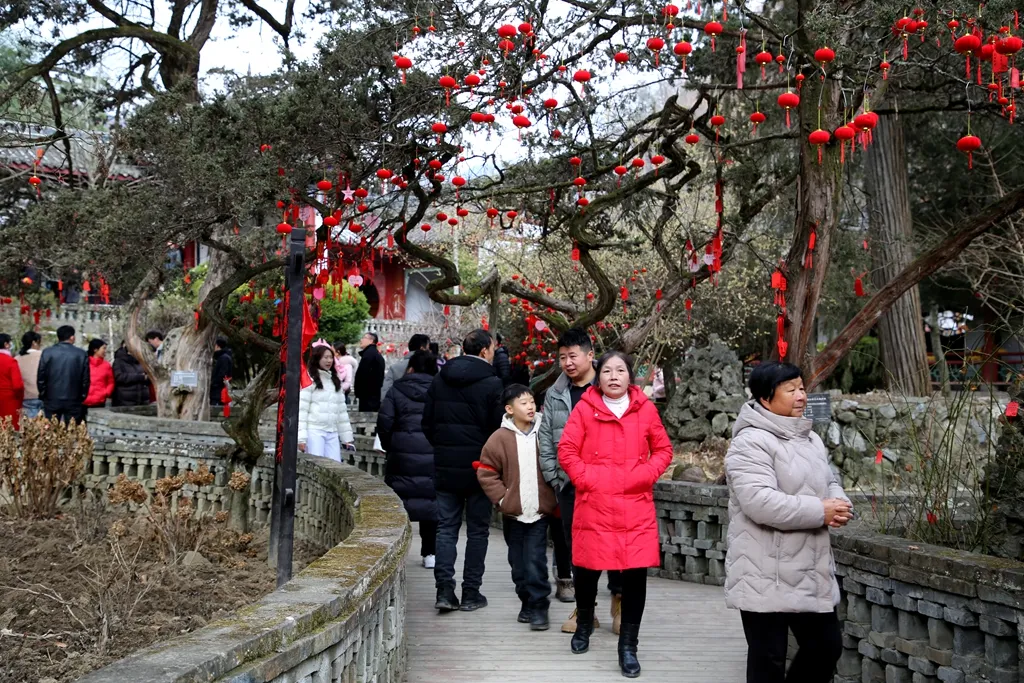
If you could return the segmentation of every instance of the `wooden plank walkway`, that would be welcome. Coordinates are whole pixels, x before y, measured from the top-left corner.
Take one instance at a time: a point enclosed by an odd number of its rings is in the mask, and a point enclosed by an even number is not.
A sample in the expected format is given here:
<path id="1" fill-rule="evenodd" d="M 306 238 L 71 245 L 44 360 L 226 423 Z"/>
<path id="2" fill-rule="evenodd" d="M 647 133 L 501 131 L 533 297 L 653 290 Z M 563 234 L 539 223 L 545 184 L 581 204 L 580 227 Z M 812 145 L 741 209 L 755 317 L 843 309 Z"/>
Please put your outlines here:
<path id="1" fill-rule="evenodd" d="M 415 529 L 407 562 L 408 592 L 406 631 L 408 646 L 408 683 L 602 683 L 624 681 L 617 666 L 616 637 L 610 631 L 609 601 L 603 576 L 598 601 L 598 616 L 602 627 L 594 633 L 589 654 L 573 655 L 569 649 L 570 636 L 558 630 L 574 606 L 553 601 L 550 613 L 552 628 L 545 632 L 533 632 L 515 620 L 520 606 L 510 576 L 502 533 L 492 529 L 482 592 L 490 602 L 486 608 L 470 613 L 458 612 L 441 615 L 433 608 L 436 593 L 432 571 L 421 567 L 418 535 Z M 726 608 L 721 588 L 655 578 L 650 578 L 638 655 L 643 668 L 640 680 L 670 683 L 742 683 L 744 679 L 746 647 L 738 612 Z M 460 584 L 465 534 L 463 529 L 456 570 Z"/>

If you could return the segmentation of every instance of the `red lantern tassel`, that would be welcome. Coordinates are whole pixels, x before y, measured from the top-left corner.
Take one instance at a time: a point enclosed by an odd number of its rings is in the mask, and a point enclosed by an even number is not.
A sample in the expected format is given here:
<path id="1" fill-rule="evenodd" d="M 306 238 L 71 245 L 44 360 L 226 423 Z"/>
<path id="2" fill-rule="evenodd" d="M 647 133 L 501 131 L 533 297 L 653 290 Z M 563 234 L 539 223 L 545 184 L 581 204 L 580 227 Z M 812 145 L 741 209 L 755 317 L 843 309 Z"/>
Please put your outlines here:
<path id="1" fill-rule="evenodd" d="M 790 117 L 790 109 L 786 107 L 786 126 L 788 130 L 791 126 Z"/>
<path id="2" fill-rule="evenodd" d="M 908 37 L 904 33 L 903 40 L 903 59 L 906 61 L 908 58 Z"/>
<path id="3" fill-rule="evenodd" d="M 969 168 L 969 169 L 973 169 L 973 163 L 972 152 L 968 152 Z"/>
<path id="4" fill-rule="evenodd" d="M 971 76 L 970 54 L 966 52 L 965 56 L 966 62 L 966 78 L 969 82 Z"/>
<path id="5" fill-rule="evenodd" d="M 817 150 L 818 164 L 821 165 L 822 163 L 822 152 L 821 145 L 817 145 Z"/>
<path id="6" fill-rule="evenodd" d="M 841 164 L 845 164 L 845 142 L 841 140 L 840 142 L 841 160 Z"/>

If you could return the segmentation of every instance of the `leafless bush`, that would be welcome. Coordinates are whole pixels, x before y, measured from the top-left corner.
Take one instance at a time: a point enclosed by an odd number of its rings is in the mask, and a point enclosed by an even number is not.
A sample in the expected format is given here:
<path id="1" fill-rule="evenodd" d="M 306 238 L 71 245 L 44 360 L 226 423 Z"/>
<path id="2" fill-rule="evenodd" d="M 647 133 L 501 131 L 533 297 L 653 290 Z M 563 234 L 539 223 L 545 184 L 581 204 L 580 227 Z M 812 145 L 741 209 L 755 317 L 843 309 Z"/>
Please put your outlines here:
<path id="1" fill-rule="evenodd" d="M 170 564 L 176 564 L 185 552 L 198 551 L 207 538 L 211 523 L 211 517 L 197 517 L 191 498 L 176 495 L 187 483 L 196 486 L 205 486 L 213 482 L 214 476 L 204 464 L 196 471 L 191 471 L 171 477 L 165 477 L 156 481 L 155 492 L 151 499 L 141 483 L 128 479 L 123 473 L 118 477 L 107 497 L 112 505 L 139 505 L 143 509 L 147 527 L 158 546 L 161 559 Z M 110 529 L 115 536 L 125 534 L 127 529 Z"/>
<path id="2" fill-rule="evenodd" d="M 0 488 L 5 489 L 10 497 L 9 509 L 17 517 L 52 517 L 57 511 L 59 502 L 69 486 L 77 480 L 93 452 L 93 442 L 84 423 L 63 424 L 57 419 L 36 418 L 23 420 L 20 433 L 14 430 L 9 417 L 0 421 Z"/>

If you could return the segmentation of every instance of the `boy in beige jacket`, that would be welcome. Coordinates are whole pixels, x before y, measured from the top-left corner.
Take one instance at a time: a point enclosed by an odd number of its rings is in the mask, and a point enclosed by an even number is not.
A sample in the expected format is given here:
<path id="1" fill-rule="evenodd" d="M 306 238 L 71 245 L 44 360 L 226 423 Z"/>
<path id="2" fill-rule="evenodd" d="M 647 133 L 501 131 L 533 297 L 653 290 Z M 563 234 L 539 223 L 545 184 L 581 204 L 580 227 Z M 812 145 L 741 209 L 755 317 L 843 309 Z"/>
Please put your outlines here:
<path id="1" fill-rule="evenodd" d="M 537 415 L 534 396 L 528 387 L 516 383 L 503 390 L 503 400 L 506 414 L 500 427 L 486 442 L 477 465 L 477 477 L 485 493 L 503 514 L 503 529 L 513 581 L 522 604 L 518 619 L 519 623 L 529 623 L 531 630 L 547 630 L 549 626 L 548 611 L 551 588 L 547 568 L 547 540 L 548 518 L 556 508 L 555 492 L 543 479 L 539 466 L 537 433 L 542 416 Z"/>

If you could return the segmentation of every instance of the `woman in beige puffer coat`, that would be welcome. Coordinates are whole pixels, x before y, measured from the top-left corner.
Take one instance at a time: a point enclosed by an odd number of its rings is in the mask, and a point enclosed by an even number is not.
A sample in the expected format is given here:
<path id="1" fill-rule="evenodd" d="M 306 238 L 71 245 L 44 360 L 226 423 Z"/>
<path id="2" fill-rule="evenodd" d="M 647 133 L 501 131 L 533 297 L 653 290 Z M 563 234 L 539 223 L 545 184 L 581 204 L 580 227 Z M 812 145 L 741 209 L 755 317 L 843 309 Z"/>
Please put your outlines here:
<path id="1" fill-rule="evenodd" d="M 818 435 L 811 430 L 812 421 L 801 417 L 807 400 L 800 369 L 788 363 L 765 362 L 753 370 L 749 383 L 753 400 L 741 408 L 725 460 L 730 496 L 725 592 L 728 607 L 740 609 L 748 646 L 747 683 L 824 683 L 831 681 L 841 650 L 841 636 L 835 609 L 840 597 L 829 538 L 829 527 L 843 527 L 853 515 L 850 503 L 830 468 L 827 451 Z M 785 667 L 789 629 L 795 634 L 799 648 L 787 675 Z"/>

